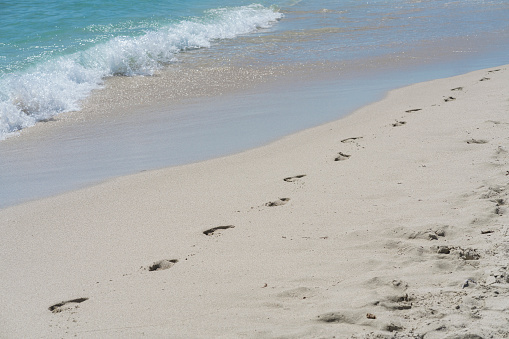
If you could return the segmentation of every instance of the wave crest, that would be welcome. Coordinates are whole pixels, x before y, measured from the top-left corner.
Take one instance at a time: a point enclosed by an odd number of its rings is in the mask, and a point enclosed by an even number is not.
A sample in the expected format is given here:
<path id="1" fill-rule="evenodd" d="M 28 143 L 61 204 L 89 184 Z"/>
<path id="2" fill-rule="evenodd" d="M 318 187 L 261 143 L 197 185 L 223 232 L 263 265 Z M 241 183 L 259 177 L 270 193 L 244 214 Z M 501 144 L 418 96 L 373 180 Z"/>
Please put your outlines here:
<path id="1" fill-rule="evenodd" d="M 60 113 L 79 109 L 79 102 L 88 96 L 92 90 L 100 87 L 104 78 L 108 76 L 119 76 L 152 75 L 156 70 L 176 60 L 176 55 L 180 52 L 193 49 L 210 47 L 214 40 L 231 39 L 243 34 L 251 33 L 261 28 L 267 28 L 275 21 L 281 19 L 283 15 L 273 8 L 267 8 L 260 5 L 251 5 L 242 7 L 213 9 L 206 12 L 204 16 L 181 21 L 135 37 L 125 36 L 118 36 L 104 43 L 98 44 L 86 50 L 63 56 L 41 63 L 24 72 L 3 74 L 0 78 L 0 141 L 12 133 L 33 125 L 39 121 L 46 120 Z"/>

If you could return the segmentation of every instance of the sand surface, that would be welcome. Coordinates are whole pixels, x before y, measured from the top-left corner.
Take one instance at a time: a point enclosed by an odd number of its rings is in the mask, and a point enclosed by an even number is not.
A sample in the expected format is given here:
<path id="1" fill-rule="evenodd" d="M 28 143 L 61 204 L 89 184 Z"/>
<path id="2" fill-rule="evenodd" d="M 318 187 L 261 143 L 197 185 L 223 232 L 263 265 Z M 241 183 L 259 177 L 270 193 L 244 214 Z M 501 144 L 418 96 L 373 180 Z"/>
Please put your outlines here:
<path id="1" fill-rule="evenodd" d="M 384 100 L 370 105 L 341 120 L 295 134 L 261 148 L 209 161 L 117 178 L 100 185 L 0 210 L 1 282 L 0 338 L 139 338 L 500 338 L 509 337 L 509 223 L 506 205 L 509 192 L 509 70 L 504 66 L 450 78 L 427 82 L 392 91 Z"/>

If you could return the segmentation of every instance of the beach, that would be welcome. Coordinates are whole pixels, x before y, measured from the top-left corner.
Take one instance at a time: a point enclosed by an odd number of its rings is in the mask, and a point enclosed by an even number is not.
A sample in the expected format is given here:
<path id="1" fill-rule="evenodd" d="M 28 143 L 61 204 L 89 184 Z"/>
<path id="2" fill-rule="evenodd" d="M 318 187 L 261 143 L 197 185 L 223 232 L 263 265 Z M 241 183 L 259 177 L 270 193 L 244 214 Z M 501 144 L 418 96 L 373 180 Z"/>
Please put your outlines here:
<path id="1" fill-rule="evenodd" d="M 275 0 L 256 3 L 245 0 L 227 0 L 219 5 L 208 0 L 181 2 L 165 0 L 157 4 L 88 2 L 82 5 L 71 0 L 53 2 L 30 0 L 30 5 L 8 0 L 0 14 L 4 24 L 0 49 L 0 208 L 6 207 L 79 189 L 121 176 L 211 159 L 262 146 L 297 132 L 339 119 L 359 108 L 382 98 L 387 91 L 415 83 L 457 75 L 506 63 L 509 46 L 508 3 L 502 0 L 458 2 L 398 0 L 361 3 L 356 0 L 328 1 Z"/>
<path id="2" fill-rule="evenodd" d="M 0 209 L 2 291 L 4 306 L 0 312 L 0 337 L 11 338 L 126 338 L 456 338 L 509 338 L 509 295 L 506 191 L 508 180 L 508 65 L 504 65 L 452 77 L 420 83 L 390 91 L 384 99 L 366 106 L 341 119 L 296 133 L 261 147 L 205 161 L 117 177 L 89 187 Z"/>

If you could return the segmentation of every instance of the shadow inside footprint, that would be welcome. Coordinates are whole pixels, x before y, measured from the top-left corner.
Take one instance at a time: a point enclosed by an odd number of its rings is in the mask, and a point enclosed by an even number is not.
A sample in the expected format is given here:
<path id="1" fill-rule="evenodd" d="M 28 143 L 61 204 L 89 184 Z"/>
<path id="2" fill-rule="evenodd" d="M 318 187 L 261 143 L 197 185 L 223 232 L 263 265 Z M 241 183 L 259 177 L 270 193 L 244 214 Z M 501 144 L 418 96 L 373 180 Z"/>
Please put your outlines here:
<path id="1" fill-rule="evenodd" d="M 350 143 L 355 142 L 355 140 L 361 139 L 364 137 L 351 137 L 349 138 L 348 138 L 341 140 L 341 143 Z"/>
<path id="2" fill-rule="evenodd" d="M 333 160 L 336 161 L 341 161 L 346 160 L 352 156 L 341 152 L 339 152 L 337 157 Z"/>
<path id="3" fill-rule="evenodd" d="M 299 175 L 291 177 L 284 178 L 283 180 L 286 182 L 294 182 L 301 178 L 305 177 L 307 175 L 303 174 L 305 175 Z"/>
<path id="4" fill-rule="evenodd" d="M 357 314 L 356 314 L 346 311 L 348 312 L 330 312 L 322 314 L 317 316 L 316 320 L 320 322 L 327 323 L 335 323 L 354 324 L 358 323 L 358 321 L 362 318 Z"/>
<path id="5" fill-rule="evenodd" d="M 328 313 L 317 316 L 317 320 L 321 322 L 330 323 L 336 323 L 347 322 L 347 321 L 346 317 L 342 314 L 338 312 L 332 312 Z"/>
<path id="6" fill-rule="evenodd" d="M 265 205 L 269 207 L 280 206 L 285 204 L 291 199 L 289 198 L 280 198 L 278 200 L 266 203 Z"/>
<path id="7" fill-rule="evenodd" d="M 420 109 L 411 109 L 404 111 L 407 113 L 411 113 L 420 111 L 423 109 L 418 108 Z"/>
<path id="8" fill-rule="evenodd" d="M 72 305 L 74 304 L 78 304 L 83 302 L 89 299 L 90 298 L 76 298 L 78 299 L 74 299 L 66 301 L 61 302 L 53 305 L 48 308 L 51 312 L 56 313 L 58 313 L 77 305 Z"/>
<path id="9" fill-rule="evenodd" d="M 203 231 L 203 234 L 210 236 L 214 234 L 214 232 L 218 231 L 219 230 L 223 230 L 233 228 L 236 226 L 232 225 L 227 225 L 225 226 L 219 226 Z"/>
<path id="10" fill-rule="evenodd" d="M 176 259 L 164 259 L 154 263 L 146 269 L 148 269 L 148 271 L 156 271 L 165 270 L 170 268 L 179 261 Z"/>

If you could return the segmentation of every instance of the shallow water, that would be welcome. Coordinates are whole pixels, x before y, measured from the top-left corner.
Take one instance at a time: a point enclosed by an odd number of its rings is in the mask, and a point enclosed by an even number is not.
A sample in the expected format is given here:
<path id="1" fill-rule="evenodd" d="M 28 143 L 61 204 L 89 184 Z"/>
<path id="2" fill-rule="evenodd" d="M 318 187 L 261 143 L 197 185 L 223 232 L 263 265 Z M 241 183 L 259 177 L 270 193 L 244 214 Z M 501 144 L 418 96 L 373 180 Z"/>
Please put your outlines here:
<path id="1" fill-rule="evenodd" d="M 15 137 L 0 142 L 0 207 L 63 192 L 117 176 L 145 170 L 187 163 L 224 155 L 261 145 L 291 133 L 336 119 L 369 102 L 381 98 L 387 90 L 415 82 L 455 75 L 473 70 L 507 63 L 509 32 L 506 20 L 509 5 L 502 1 L 445 2 L 441 1 L 374 1 L 369 4 L 353 1 L 279 2 L 280 10 L 274 11 L 266 1 L 257 10 L 267 14 L 280 12 L 284 17 L 230 39 L 208 39 L 203 48 L 172 50 L 171 61 L 156 61 L 152 68 L 139 68 L 154 76 L 136 77 L 108 77 L 104 88 L 83 101 L 71 100 L 68 107 L 36 114 L 27 114 L 21 110 L 20 118 L 31 120 L 45 119 L 49 121 Z M 68 57 L 111 42 L 112 36 L 103 33 L 91 45 L 68 47 L 42 56 L 45 67 L 56 61 L 52 55 Z M 31 68 L 38 57 L 10 63 L 11 67 L 30 61 L 13 73 L 4 70 L 1 89 L 5 91 L 8 78 L 25 79 L 34 74 L 43 78 L 42 73 L 32 73 Z M 196 2 L 193 8 L 168 18 L 162 16 L 158 20 L 170 20 L 170 26 L 193 17 L 203 21 L 203 10 L 212 7 L 206 2 Z M 119 36 L 128 32 L 132 42 L 164 26 L 160 21 L 141 27 L 142 17 L 137 24 L 126 30 L 118 28 Z M 36 90 L 44 87 L 35 80 L 32 88 L 24 90 L 35 107 L 42 107 Z M 77 83 L 87 87 L 83 98 L 93 89 L 104 85 L 104 76 L 112 74 L 111 69 L 89 83 Z M 95 25 L 126 27 L 121 12 L 115 22 L 87 23 L 84 27 Z M 59 72 L 54 72 L 44 83 L 59 88 Z M 42 91 L 42 99 L 52 104 L 59 103 L 52 93 Z M 79 104 L 82 111 L 54 116 L 59 112 L 74 108 Z M 246 6 L 251 3 L 231 1 L 231 5 Z M 75 36 L 71 34 L 66 38 L 76 42 Z"/>

